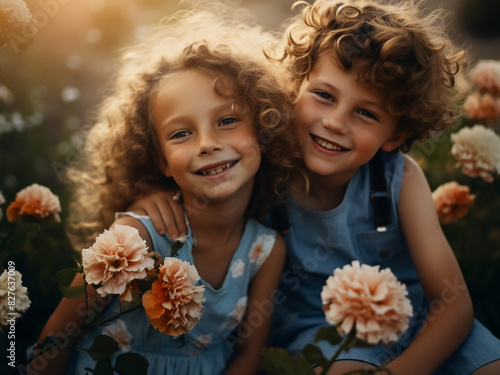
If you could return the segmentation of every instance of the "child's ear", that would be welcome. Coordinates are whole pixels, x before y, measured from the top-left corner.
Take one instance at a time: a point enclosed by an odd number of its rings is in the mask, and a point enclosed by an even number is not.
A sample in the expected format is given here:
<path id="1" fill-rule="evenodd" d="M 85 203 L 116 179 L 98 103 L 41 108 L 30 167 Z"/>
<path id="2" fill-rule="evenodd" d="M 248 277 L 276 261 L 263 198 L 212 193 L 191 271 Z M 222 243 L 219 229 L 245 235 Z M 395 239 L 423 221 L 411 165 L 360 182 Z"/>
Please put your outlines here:
<path id="1" fill-rule="evenodd" d="M 408 138 L 410 136 L 410 132 L 409 131 L 406 131 L 402 132 L 398 132 L 390 139 L 383 144 L 382 143 L 381 149 L 386 152 L 390 152 L 396 149 L 402 145 Z"/>
<path id="2" fill-rule="evenodd" d="M 161 154 L 159 155 L 157 155 L 157 160 L 158 166 L 162 173 L 167 177 L 172 177 L 172 173 L 171 172 L 167 161 L 163 155 Z"/>

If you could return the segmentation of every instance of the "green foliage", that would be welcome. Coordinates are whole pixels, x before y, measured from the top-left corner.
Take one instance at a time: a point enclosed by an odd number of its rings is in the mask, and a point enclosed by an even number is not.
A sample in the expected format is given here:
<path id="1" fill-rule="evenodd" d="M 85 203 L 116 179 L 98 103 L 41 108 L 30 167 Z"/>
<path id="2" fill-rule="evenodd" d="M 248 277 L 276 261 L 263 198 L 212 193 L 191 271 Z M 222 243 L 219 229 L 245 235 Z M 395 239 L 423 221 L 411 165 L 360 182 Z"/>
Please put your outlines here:
<path id="1" fill-rule="evenodd" d="M 136 353 L 124 353 L 120 354 L 116 357 L 114 366 L 113 367 L 112 360 L 115 354 L 119 351 L 119 347 L 116 341 L 108 335 L 100 335 L 95 338 L 91 347 L 87 349 L 83 349 L 96 361 L 96 366 L 92 369 L 86 369 L 96 375 L 112 375 L 116 373 L 120 375 L 146 375 L 149 364 L 147 360 L 142 356 Z"/>
<path id="2" fill-rule="evenodd" d="M 374 346 L 356 338 L 356 331 L 355 326 L 346 336 L 341 337 L 338 332 L 336 327 L 332 325 L 319 328 L 315 335 L 314 342 L 327 341 L 330 345 L 338 347 L 336 351 L 331 358 L 326 358 L 321 350 L 317 345 L 309 344 L 302 350 L 302 355 L 293 356 L 282 348 L 266 348 L 261 351 L 263 357 L 262 366 L 263 370 L 269 375 L 303 375 L 316 374 L 312 367 L 322 368 L 325 373 L 337 358 L 340 353 L 344 351 L 346 352 L 355 347 L 370 347 Z"/>
<path id="3" fill-rule="evenodd" d="M 475 315 L 495 336 L 500 337 L 500 307 L 496 301 L 500 300 L 500 290 L 497 286 L 500 282 L 500 229 L 498 225 L 500 221 L 500 176 L 494 176 L 494 181 L 489 183 L 480 178 L 472 178 L 465 175 L 455 165 L 455 160 L 451 153 L 452 145 L 450 138 L 452 134 L 458 132 L 460 128 L 474 126 L 476 122 L 463 118 L 452 130 L 439 135 L 435 135 L 425 142 L 415 144 L 410 154 L 420 161 L 430 186 L 433 191 L 440 185 L 452 181 L 469 187 L 471 194 L 475 194 L 476 198 L 473 206 L 466 216 L 456 222 L 442 224 L 442 228 L 456 256 L 468 287 L 473 302 Z"/>
<path id="4" fill-rule="evenodd" d="M 136 353 L 124 353 L 117 356 L 115 366 L 114 368 L 117 373 L 121 375 L 146 375 L 149 364 L 145 358 Z"/>
<path id="5" fill-rule="evenodd" d="M 98 335 L 94 340 L 93 345 L 89 348 L 84 350 L 95 360 L 97 360 L 101 357 L 111 357 L 119 350 L 119 346 L 115 340 L 109 336 L 105 335 Z"/>
<path id="6" fill-rule="evenodd" d="M 263 356 L 262 365 L 261 365 L 266 374 L 271 375 L 314 375 L 315 373 L 310 364 L 305 358 L 299 355 L 295 356 L 291 356 L 287 351 L 281 348 L 265 348 L 260 352 Z"/>
<path id="7" fill-rule="evenodd" d="M 78 269 L 74 268 L 68 268 L 61 271 L 57 273 L 57 279 L 59 283 L 59 288 L 63 296 L 71 299 L 76 298 L 82 295 L 85 291 L 86 287 L 85 283 L 79 286 L 71 287 L 70 285 L 78 271 Z"/>

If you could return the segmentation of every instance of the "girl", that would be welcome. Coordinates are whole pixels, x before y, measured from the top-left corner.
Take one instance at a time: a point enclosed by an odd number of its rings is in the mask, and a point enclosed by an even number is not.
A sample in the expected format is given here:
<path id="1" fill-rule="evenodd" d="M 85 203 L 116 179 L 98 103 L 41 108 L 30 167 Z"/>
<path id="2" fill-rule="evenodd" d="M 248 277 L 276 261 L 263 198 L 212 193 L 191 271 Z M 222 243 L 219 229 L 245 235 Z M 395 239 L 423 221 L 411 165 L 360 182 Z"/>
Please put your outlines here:
<path id="1" fill-rule="evenodd" d="M 288 251 L 271 336 L 271 345 L 284 347 L 295 353 L 312 341 L 318 328 L 327 324 L 322 310 L 320 294 L 323 285 L 333 270 L 357 259 L 366 264 L 390 267 L 399 280 L 407 285 L 414 312 L 410 327 L 390 349 L 379 346 L 369 349 L 351 349 L 330 369 L 332 374 L 372 368 L 391 361 L 384 372 L 392 374 L 500 374 L 500 342 L 474 318 L 469 294 L 455 257 L 441 229 L 428 185 L 422 171 L 414 161 L 397 150 L 408 151 L 413 141 L 424 139 L 431 131 L 445 128 L 455 120 L 450 113 L 453 103 L 451 95 L 455 77 L 465 61 L 465 54 L 457 50 L 445 35 L 437 13 L 425 16 L 414 1 L 392 3 L 372 0 L 318 0 L 312 5 L 305 6 L 301 16 L 294 19 L 287 30 L 282 61 L 289 66 L 296 113 L 296 132 L 302 151 L 304 167 L 310 182 L 309 188 L 290 190 L 288 202 L 289 231 L 286 236 Z M 374 181 L 382 181 L 381 197 L 389 203 L 382 210 L 382 226 L 370 200 Z M 322 349 L 328 358 L 336 349 L 323 341 Z M 142 204 L 151 212 L 155 210 L 150 201 Z M 173 216 L 163 207 L 162 216 Z"/>
<path id="2" fill-rule="evenodd" d="M 100 109 L 98 122 L 89 131 L 80 168 L 73 170 L 70 176 L 77 188 L 77 199 L 73 218 L 84 234 L 98 232 L 110 224 L 112 213 L 125 210 L 131 202 L 153 186 L 175 186 L 181 192 L 182 206 L 189 216 L 186 241 L 178 252 L 180 258 L 195 265 L 205 287 L 204 312 L 197 326 L 182 338 L 167 336 L 154 329 L 142 308 L 121 317 L 131 337 L 130 350 L 144 356 L 149 362 L 148 373 L 155 374 L 251 374 L 258 372 L 260 349 L 266 344 L 272 311 L 272 298 L 281 274 L 285 252 L 284 241 L 276 232 L 263 226 L 253 219 L 260 213 L 247 209 L 249 202 L 258 199 L 266 205 L 272 202 L 291 165 L 290 151 L 294 149 L 287 128 L 290 106 L 286 96 L 263 62 L 258 47 L 271 39 L 257 28 L 245 27 L 236 19 L 224 23 L 222 14 L 206 12 L 187 12 L 156 28 L 150 36 L 125 51 L 112 91 Z M 128 214 L 112 223 L 136 227 L 150 249 L 160 253 L 163 257 L 170 256 L 171 237 L 158 235 L 148 217 Z M 43 330 L 39 343 L 47 336 L 64 331 L 68 323 L 81 324 L 84 318 L 78 314 L 84 300 L 63 299 Z M 96 365 L 83 350 L 76 350 L 70 362 L 69 373 L 79 373 Z M 66 353 L 46 356 L 50 361 L 44 373 L 64 373 L 71 353 L 66 349 Z M 95 336 L 102 333 L 102 326 L 85 334 L 78 347 L 89 348 Z M 116 297 L 105 312 L 110 315 L 120 311 Z M 91 305 L 96 298 L 95 289 L 88 287 Z M 32 373 L 41 373 L 35 362 L 31 366 Z"/>

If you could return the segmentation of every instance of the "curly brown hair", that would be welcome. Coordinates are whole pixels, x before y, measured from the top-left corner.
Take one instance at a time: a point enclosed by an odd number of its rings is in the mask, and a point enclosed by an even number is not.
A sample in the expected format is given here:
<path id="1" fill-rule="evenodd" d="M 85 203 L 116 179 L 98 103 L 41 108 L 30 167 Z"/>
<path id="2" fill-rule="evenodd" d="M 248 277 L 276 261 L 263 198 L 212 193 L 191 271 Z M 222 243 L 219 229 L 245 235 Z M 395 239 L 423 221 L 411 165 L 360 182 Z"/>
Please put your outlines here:
<path id="1" fill-rule="evenodd" d="M 70 229 L 76 246 L 85 246 L 114 221 L 115 212 L 124 211 L 134 201 L 159 187 L 175 187 L 175 182 L 163 175 L 157 163 L 160 150 L 152 122 L 150 107 L 158 87 L 165 77 L 177 72 L 192 70 L 198 71 L 214 79 L 214 90 L 219 95 L 228 95 L 233 98 L 235 106 L 249 111 L 257 128 L 258 140 L 263 151 L 261 166 L 257 174 L 248 214 L 261 220 L 265 210 L 286 190 L 284 185 L 298 152 L 289 125 L 293 111 L 290 99 L 275 77 L 272 65 L 267 62 L 262 52 L 262 46 L 277 42 L 270 34 L 256 27 L 246 25 L 237 19 L 221 23 L 221 14 L 207 11 L 185 12 L 161 24 L 144 40 L 125 50 L 110 92 L 99 108 L 96 123 L 89 129 L 79 162 L 67 173 L 74 193 L 74 201 L 71 208 Z"/>
<path id="2" fill-rule="evenodd" d="M 425 12 L 419 1 L 345 0 L 318 0 L 312 5 L 299 1 L 293 5 L 305 5 L 301 14 L 291 20 L 285 33 L 284 53 L 278 60 L 286 62 L 291 74 L 292 86 L 296 90 L 311 71 L 319 55 L 326 52 L 332 54 L 332 60 L 339 68 L 350 69 L 355 59 L 361 82 L 373 85 L 384 94 L 389 111 L 399 118 L 398 130 L 410 135 L 400 148 L 407 152 L 415 140 L 425 140 L 432 130 L 440 130 L 450 126 L 455 121 L 454 104 L 457 91 L 453 89 L 456 75 L 465 68 L 468 53 L 457 48 L 445 32 L 443 11 Z"/>

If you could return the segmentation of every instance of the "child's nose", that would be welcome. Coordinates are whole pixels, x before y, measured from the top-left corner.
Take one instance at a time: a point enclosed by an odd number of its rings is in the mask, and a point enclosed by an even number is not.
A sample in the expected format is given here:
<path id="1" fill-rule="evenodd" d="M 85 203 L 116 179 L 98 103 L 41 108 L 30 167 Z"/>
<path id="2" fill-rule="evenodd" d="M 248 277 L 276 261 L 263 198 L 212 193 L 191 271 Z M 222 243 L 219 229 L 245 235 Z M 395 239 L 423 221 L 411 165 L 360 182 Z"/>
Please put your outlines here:
<path id="1" fill-rule="evenodd" d="M 207 131 L 199 134 L 199 155 L 206 154 L 210 154 L 222 150 L 223 145 L 219 138 L 213 131 Z"/>
<path id="2" fill-rule="evenodd" d="M 348 125 L 347 122 L 348 118 L 348 114 L 339 106 L 337 106 L 332 108 L 325 112 L 322 119 L 322 123 L 323 127 L 327 128 L 328 130 L 343 134 L 347 133 L 348 129 Z"/>

